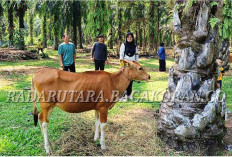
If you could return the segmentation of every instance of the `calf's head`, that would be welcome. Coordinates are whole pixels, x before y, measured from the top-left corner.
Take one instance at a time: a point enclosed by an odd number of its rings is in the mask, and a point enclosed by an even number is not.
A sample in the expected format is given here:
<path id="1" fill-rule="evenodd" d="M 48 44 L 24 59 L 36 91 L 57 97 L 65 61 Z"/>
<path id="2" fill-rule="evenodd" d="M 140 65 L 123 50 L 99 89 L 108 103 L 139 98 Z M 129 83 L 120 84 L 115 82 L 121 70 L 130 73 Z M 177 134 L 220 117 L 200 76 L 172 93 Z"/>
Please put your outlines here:
<path id="1" fill-rule="evenodd" d="M 124 71 L 127 76 L 130 80 L 149 80 L 150 78 L 150 76 L 139 63 L 135 61 L 131 61 L 123 60 L 124 67 Z"/>

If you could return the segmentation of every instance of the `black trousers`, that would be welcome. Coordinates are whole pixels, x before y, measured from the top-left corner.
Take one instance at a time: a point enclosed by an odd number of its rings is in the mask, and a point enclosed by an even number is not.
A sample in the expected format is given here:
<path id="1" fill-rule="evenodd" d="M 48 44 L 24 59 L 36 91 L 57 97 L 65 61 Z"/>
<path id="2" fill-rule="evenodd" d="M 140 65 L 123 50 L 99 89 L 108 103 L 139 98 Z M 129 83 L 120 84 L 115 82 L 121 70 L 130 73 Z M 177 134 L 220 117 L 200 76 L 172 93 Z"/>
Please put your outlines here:
<path id="1" fill-rule="evenodd" d="M 95 64 L 95 70 L 104 70 L 105 62 L 105 60 L 94 60 Z"/>
<path id="2" fill-rule="evenodd" d="M 76 72 L 75 68 L 75 64 L 74 63 L 68 66 L 64 66 L 63 70 L 65 71 Z"/>
<path id="3" fill-rule="evenodd" d="M 159 60 L 159 71 L 166 71 L 166 61 L 164 60 Z"/>
<path id="4" fill-rule="evenodd" d="M 38 54 L 40 50 L 41 51 L 44 57 L 45 55 L 43 51 L 43 48 L 38 48 L 38 52 L 37 50 Z"/>
<path id="5" fill-rule="evenodd" d="M 126 90 L 126 95 L 129 96 L 131 95 L 132 91 L 133 82 L 132 80 Z"/>
<path id="6" fill-rule="evenodd" d="M 217 83 L 217 84 L 221 90 L 222 84 L 222 80 L 218 80 Z"/>

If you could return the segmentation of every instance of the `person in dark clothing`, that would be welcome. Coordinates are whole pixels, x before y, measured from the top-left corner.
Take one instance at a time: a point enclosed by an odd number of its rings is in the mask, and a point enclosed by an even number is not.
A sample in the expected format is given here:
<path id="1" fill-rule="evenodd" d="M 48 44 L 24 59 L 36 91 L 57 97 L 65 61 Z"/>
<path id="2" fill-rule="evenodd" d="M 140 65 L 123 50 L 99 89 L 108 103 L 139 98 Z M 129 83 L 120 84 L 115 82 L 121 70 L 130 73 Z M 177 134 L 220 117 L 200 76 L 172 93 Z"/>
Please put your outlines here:
<path id="1" fill-rule="evenodd" d="M 160 47 L 158 51 L 159 66 L 159 71 L 166 71 L 166 63 L 165 59 L 166 61 L 166 56 L 165 52 L 164 43 L 162 43 L 161 42 Z"/>
<path id="2" fill-rule="evenodd" d="M 107 62 L 107 47 L 104 43 L 104 37 L 103 35 L 99 35 L 98 38 L 99 41 L 95 43 L 94 44 L 92 50 L 92 56 L 91 60 L 94 61 L 95 65 L 95 70 L 104 70 L 104 67 Z"/>
<path id="3" fill-rule="evenodd" d="M 129 32 L 128 33 L 126 37 L 126 42 L 121 44 L 120 51 L 120 60 L 122 63 L 122 60 L 136 61 L 139 62 L 139 58 L 138 49 L 135 43 L 135 42 L 134 38 L 133 33 Z M 133 82 L 132 80 L 126 90 L 125 94 L 123 96 L 122 101 L 127 101 L 127 99 L 133 100 L 132 94 L 132 90 Z"/>

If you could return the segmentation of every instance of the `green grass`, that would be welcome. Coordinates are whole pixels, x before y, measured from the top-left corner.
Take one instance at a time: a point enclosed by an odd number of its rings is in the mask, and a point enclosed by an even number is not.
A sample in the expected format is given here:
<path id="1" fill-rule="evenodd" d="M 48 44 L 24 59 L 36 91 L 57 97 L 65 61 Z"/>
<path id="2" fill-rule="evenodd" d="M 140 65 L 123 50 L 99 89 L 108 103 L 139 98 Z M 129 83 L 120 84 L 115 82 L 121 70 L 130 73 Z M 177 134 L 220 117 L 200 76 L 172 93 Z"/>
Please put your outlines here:
<path id="1" fill-rule="evenodd" d="M 27 74 L 18 72 L 13 72 L 8 76 L 6 71 L 10 69 L 18 69 L 19 71 L 25 69 L 44 67 L 46 66 L 50 67 L 59 68 L 59 62 L 57 52 L 52 50 L 48 50 L 45 52 L 49 55 L 50 59 L 31 60 L 12 62 L 0 62 L 0 70 L 1 71 L 0 86 L 0 155 L 22 155 L 26 156 L 39 155 L 45 155 L 43 145 L 43 138 L 39 127 L 34 127 L 33 122 L 33 117 L 29 114 L 32 110 L 32 103 L 5 103 L 9 90 L 22 90 L 26 87 L 30 87 L 30 84 L 32 73 Z M 165 91 L 168 85 L 168 73 L 157 72 L 158 66 L 158 61 L 155 59 L 149 59 L 141 58 L 140 63 L 147 68 L 148 72 L 151 76 L 151 82 L 147 83 L 139 83 L 141 84 L 134 83 L 133 89 L 142 91 L 149 90 Z M 51 141 L 56 141 L 64 132 L 68 131 L 72 121 L 71 119 L 73 114 L 67 113 L 55 108 L 50 119 L 49 132 Z M 122 113 L 129 109 L 140 108 L 155 110 L 159 107 L 159 104 L 162 99 L 162 95 L 159 95 L 157 101 L 150 103 L 136 103 L 130 102 L 124 103 L 120 102 L 116 104 L 109 114 L 110 117 L 116 114 Z M 77 72 L 80 72 L 94 69 L 94 64 L 90 60 L 90 54 L 77 54 L 78 59 L 76 59 L 76 68 Z M 231 76 L 226 76 L 223 80 L 223 88 L 227 95 L 227 104 L 230 109 L 232 109 L 232 101 Z M 106 65 L 105 69 L 109 72 L 115 72 L 120 68 L 116 65 Z M 174 64 L 173 59 L 167 59 L 167 66 L 168 68 Z M 119 60 L 113 59 L 110 61 L 116 62 Z"/>

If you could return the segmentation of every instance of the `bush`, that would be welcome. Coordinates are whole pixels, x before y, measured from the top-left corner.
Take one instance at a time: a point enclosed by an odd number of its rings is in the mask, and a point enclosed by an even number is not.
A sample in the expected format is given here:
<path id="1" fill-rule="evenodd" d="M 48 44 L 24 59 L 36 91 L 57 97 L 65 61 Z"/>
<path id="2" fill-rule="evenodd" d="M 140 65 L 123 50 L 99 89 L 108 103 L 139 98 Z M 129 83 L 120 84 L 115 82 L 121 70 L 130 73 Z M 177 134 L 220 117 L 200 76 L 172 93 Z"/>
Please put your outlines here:
<path id="1" fill-rule="evenodd" d="M 0 47 L 2 48 L 6 48 L 7 46 L 8 45 L 4 44 Z"/>

